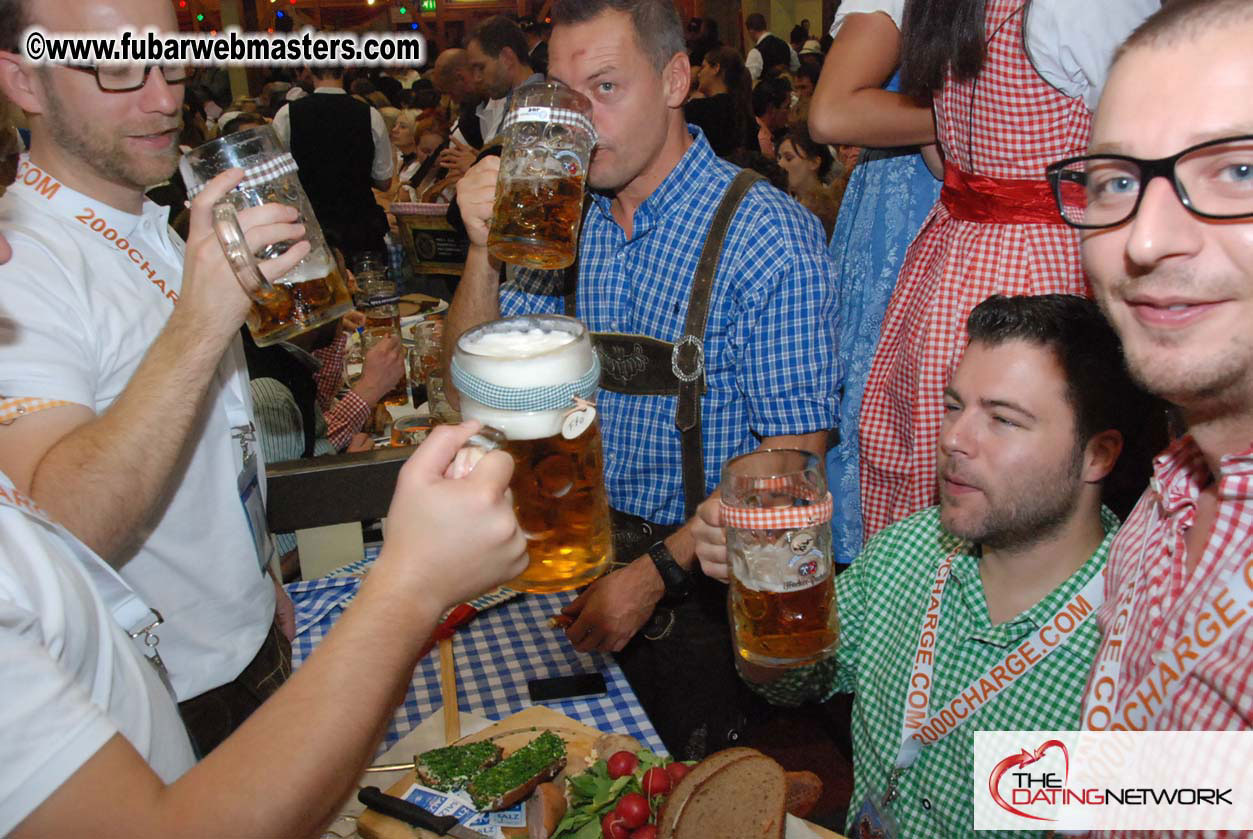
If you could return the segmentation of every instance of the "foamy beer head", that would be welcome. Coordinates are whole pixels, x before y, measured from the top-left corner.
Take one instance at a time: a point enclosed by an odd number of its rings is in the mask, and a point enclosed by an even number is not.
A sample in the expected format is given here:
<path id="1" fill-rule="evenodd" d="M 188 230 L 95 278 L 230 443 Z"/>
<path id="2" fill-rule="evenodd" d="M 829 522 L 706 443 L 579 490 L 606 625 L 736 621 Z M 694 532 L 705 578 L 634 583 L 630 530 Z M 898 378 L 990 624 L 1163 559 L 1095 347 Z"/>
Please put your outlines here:
<path id="1" fill-rule="evenodd" d="M 510 484 L 519 524 L 528 539 L 528 570 L 507 585 L 521 591 L 542 592 L 566 590 L 584 585 L 603 573 L 611 559 L 611 536 L 603 477 L 603 452 L 593 402 L 600 370 L 586 328 L 575 319 L 558 316 L 523 316 L 491 322 L 466 333 L 459 340 L 453 357 L 452 378 L 461 396 L 462 415 L 504 432 L 506 449 L 516 461 Z"/>
<path id="2" fill-rule="evenodd" d="M 587 329 L 574 318 L 555 316 L 520 316 L 489 322 L 466 332 L 458 341 L 454 356 L 457 364 L 467 372 L 492 385 L 513 389 L 546 387 L 579 381 L 596 362 Z M 462 391 L 461 408 L 463 416 L 499 429 L 511 440 L 539 439 L 560 434 L 569 405 L 550 410 L 518 410 L 489 406 Z"/>

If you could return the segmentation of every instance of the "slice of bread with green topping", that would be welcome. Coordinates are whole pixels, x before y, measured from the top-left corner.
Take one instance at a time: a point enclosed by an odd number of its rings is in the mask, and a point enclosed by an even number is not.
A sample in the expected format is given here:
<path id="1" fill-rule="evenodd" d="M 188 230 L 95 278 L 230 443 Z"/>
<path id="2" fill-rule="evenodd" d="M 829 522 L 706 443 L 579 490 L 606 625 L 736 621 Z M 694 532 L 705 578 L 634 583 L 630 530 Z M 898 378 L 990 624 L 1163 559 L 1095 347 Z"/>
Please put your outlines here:
<path id="1" fill-rule="evenodd" d="M 566 744 L 559 735 L 546 731 L 498 763 L 481 772 L 471 780 L 467 788 L 476 809 L 480 811 L 493 811 L 509 807 L 527 797 L 538 785 L 555 777 L 566 765 Z"/>
<path id="2" fill-rule="evenodd" d="M 486 768 L 498 763 L 502 756 L 502 748 L 489 741 L 481 741 L 462 745 L 442 747 L 422 753 L 416 759 L 416 771 L 422 783 L 430 788 L 446 792 L 465 788 L 473 778 Z"/>

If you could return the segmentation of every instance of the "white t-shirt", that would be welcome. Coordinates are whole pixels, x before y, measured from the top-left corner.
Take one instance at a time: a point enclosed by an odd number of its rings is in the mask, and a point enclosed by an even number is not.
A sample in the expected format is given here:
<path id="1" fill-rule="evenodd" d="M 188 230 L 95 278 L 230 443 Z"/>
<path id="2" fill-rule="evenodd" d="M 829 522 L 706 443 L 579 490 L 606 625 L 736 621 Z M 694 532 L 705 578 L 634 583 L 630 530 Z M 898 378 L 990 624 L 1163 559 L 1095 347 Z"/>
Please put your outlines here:
<path id="1" fill-rule="evenodd" d="M 14 252 L 11 262 L 0 267 L 0 310 L 15 326 L 0 343 L 0 395 L 66 400 L 102 413 L 119 397 L 170 315 L 182 278 L 183 247 L 166 223 L 168 210 L 148 201 L 139 215 L 127 214 L 75 192 L 21 158 L 17 180 L 0 200 L 5 232 Z M 237 486 L 242 463 L 241 447 L 230 429 L 251 420 L 252 410 L 242 346 L 237 338 L 223 356 L 201 412 L 204 421 L 194 433 L 172 482 L 173 493 L 146 523 L 140 547 L 121 567 L 121 574 L 147 603 L 165 615 L 161 649 L 179 700 L 186 699 L 233 680 L 254 657 L 272 624 L 275 604 L 274 584 L 262 573 Z M 159 436 L 161 427 L 145 430 Z"/>
<path id="2" fill-rule="evenodd" d="M 1091 111 L 1095 109 L 1115 50 L 1141 22 L 1161 7 L 1159 0 L 1035 0 L 1029 8 L 1025 29 L 1028 54 L 1041 77 L 1052 86 L 1069 97 L 1082 98 Z M 843 0 L 829 30 L 833 38 L 848 14 L 882 12 L 890 17 L 897 27 L 901 29 L 905 0 Z"/>
<path id="3" fill-rule="evenodd" d="M 154 670 L 113 619 L 75 553 L 87 548 L 69 543 L 62 532 L 0 502 L 0 686 L 0 835 L 6 835 L 73 775 L 115 734 L 120 732 L 167 784 L 175 780 L 195 764 L 192 749 L 174 702 Z M 165 635 L 158 629 L 160 648 L 164 653 Z M 0 484 L 6 489 L 12 485 L 0 474 Z"/>
<path id="4" fill-rule="evenodd" d="M 371 168 L 371 179 L 378 181 L 390 179 L 394 172 L 394 156 L 389 134 L 384 119 L 377 109 L 370 105 L 370 119 L 373 144 L 373 156 Z M 272 122 L 272 126 L 283 145 L 290 150 L 290 117 L 289 106 L 285 104 L 278 110 Z M 338 95 L 347 95 L 347 90 L 336 87 L 315 88 L 315 94 Z"/>

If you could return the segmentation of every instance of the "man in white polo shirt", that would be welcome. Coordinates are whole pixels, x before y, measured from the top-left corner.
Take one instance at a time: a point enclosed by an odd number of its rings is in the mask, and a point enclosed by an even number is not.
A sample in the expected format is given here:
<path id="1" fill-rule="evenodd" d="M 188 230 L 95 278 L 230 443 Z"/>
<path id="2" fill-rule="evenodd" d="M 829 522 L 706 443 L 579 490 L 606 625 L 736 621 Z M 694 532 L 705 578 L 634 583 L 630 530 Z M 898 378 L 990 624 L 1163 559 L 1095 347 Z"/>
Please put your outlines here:
<path id="1" fill-rule="evenodd" d="M 0 308 L 6 324 L 0 354 L 0 470 L 110 564 L 164 617 L 161 648 L 178 698 L 198 749 L 206 753 L 282 683 L 290 669 L 288 639 L 275 629 L 276 590 L 245 514 L 240 488 L 252 411 L 238 331 L 249 304 L 233 275 L 223 270 L 211 231 L 183 246 L 166 225 L 166 210 L 144 200 L 143 189 L 170 176 L 178 159 L 177 139 L 183 90 L 181 67 L 83 68 L 29 65 L 15 52 L 23 28 L 36 23 L 49 32 L 155 27 L 176 31 L 174 10 L 163 0 L 114 0 L 86 5 L 0 0 L 0 91 L 26 112 L 32 135 L 30 155 L 20 161 L 17 181 L 0 200 L 0 213 L 14 257 L 0 269 Z M 252 247 L 302 235 L 293 209 L 271 205 L 247 211 Z M 284 270 L 308 251 L 302 242 L 265 270 Z"/>

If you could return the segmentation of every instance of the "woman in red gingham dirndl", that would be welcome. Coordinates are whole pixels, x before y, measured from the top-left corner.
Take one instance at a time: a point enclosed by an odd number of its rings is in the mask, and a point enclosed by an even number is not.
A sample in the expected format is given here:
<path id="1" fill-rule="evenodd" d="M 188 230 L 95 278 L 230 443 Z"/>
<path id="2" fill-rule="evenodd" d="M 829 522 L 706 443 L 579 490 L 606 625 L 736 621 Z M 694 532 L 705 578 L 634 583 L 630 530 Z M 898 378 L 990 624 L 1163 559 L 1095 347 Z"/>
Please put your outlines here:
<path id="1" fill-rule="evenodd" d="M 888 525 L 936 502 L 935 454 L 942 413 L 942 393 L 966 343 L 965 320 L 973 307 L 991 294 L 1016 295 L 1054 293 L 1091 294 L 1080 264 L 1077 232 L 1059 223 L 985 223 L 955 219 L 941 197 L 910 248 L 888 309 L 866 387 L 861 424 L 861 486 L 866 538 Z M 982 72 L 975 80 L 955 82 L 951 72 L 935 101 L 938 137 L 948 166 L 989 178 L 1040 181 L 1049 162 L 1086 152 L 1091 119 L 1083 100 L 1058 93 L 1035 72 L 1023 48 L 1023 0 L 988 0 L 986 10 L 987 54 Z"/>

